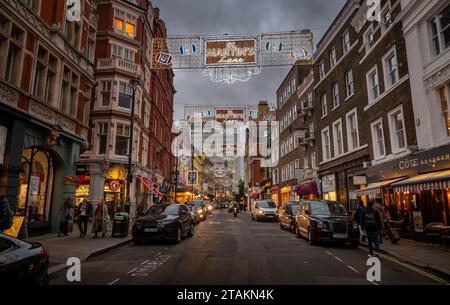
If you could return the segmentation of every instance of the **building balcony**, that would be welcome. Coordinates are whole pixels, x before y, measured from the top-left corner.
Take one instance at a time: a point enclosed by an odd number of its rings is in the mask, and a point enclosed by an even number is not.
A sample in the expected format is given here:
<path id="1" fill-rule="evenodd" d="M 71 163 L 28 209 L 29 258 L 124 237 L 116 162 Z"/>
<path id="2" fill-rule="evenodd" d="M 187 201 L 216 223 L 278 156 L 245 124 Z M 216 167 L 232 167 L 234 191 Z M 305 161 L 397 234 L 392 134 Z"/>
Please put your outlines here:
<path id="1" fill-rule="evenodd" d="M 305 101 L 307 102 L 303 102 L 303 109 L 304 113 L 306 111 L 311 111 L 313 108 L 313 106 L 311 102 Z"/>
<path id="2" fill-rule="evenodd" d="M 305 137 L 306 141 L 311 142 L 309 141 L 313 141 L 315 140 L 315 136 L 314 131 L 307 130 L 309 131 L 306 131 Z"/>
<path id="3" fill-rule="evenodd" d="M 102 59 L 97 59 L 97 71 L 111 70 L 115 70 L 124 72 L 138 76 L 140 70 L 139 65 L 135 63 L 128 60 L 126 60 L 119 58 L 104 58 Z"/>

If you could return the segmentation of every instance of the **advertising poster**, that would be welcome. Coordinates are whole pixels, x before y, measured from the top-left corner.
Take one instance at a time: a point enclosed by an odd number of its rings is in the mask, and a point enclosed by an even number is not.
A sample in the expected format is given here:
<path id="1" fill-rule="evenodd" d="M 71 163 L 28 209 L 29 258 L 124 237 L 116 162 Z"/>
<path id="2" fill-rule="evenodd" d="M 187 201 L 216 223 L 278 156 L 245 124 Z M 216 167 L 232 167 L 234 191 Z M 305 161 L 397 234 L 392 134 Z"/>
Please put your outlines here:
<path id="1" fill-rule="evenodd" d="M 415 232 L 422 233 L 424 232 L 423 227 L 423 220 L 421 211 L 413 211 L 413 215 L 414 227 Z"/>

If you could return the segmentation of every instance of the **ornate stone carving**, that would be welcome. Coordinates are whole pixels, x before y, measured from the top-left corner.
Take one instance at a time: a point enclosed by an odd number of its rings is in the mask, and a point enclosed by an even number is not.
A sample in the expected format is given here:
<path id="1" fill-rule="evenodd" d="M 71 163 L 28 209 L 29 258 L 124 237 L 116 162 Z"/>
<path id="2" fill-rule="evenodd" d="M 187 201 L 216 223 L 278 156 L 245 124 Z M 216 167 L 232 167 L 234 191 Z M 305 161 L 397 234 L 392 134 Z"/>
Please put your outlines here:
<path id="1" fill-rule="evenodd" d="M 75 52 L 73 48 L 66 43 L 64 43 L 64 49 L 67 55 L 74 61 L 79 64 L 81 63 L 81 57 Z"/>
<path id="2" fill-rule="evenodd" d="M 446 64 L 448 65 L 442 67 L 439 71 L 430 76 L 425 78 L 424 82 L 425 84 L 426 90 L 431 90 L 438 86 L 443 82 L 449 79 L 450 77 L 450 64 Z"/>
<path id="3" fill-rule="evenodd" d="M 35 116 L 44 121 L 51 124 L 54 124 L 56 115 L 55 116 L 55 111 L 49 107 L 35 101 L 31 100 L 30 102 L 29 111 L 30 114 Z"/>
<path id="4" fill-rule="evenodd" d="M 18 99 L 18 92 L 12 88 L 1 83 L 0 84 L 0 102 L 4 102 L 12 104 L 17 105 Z"/>
<path id="5" fill-rule="evenodd" d="M 57 124 L 61 126 L 64 129 L 69 131 L 73 133 L 75 131 L 76 123 L 70 119 L 60 114 L 58 114 L 57 117 Z"/>
<path id="6" fill-rule="evenodd" d="M 49 39 L 51 38 L 51 33 L 49 28 L 23 4 L 16 0 L 5 0 L 6 2 L 10 4 L 14 11 L 18 12 L 22 17 L 30 23 L 32 28 L 34 28 L 40 32 L 41 32 L 41 34 Z"/>

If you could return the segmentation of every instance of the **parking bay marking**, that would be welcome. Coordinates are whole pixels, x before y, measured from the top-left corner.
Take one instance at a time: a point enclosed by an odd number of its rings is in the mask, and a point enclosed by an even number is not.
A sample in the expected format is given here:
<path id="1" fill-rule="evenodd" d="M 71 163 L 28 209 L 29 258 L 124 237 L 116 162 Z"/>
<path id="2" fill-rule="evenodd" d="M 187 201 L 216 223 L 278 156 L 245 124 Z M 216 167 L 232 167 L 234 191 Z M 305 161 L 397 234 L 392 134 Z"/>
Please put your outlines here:
<path id="1" fill-rule="evenodd" d="M 127 274 L 134 277 L 146 277 L 148 276 L 155 271 L 160 267 L 172 257 L 171 255 L 162 255 L 160 251 L 153 259 L 144 261 L 145 262 L 141 263 L 142 267 L 134 268 L 130 270 Z"/>
<path id="2" fill-rule="evenodd" d="M 107 285 L 113 285 L 119 281 L 120 279 L 121 278 L 117 278 L 117 279 Z"/>

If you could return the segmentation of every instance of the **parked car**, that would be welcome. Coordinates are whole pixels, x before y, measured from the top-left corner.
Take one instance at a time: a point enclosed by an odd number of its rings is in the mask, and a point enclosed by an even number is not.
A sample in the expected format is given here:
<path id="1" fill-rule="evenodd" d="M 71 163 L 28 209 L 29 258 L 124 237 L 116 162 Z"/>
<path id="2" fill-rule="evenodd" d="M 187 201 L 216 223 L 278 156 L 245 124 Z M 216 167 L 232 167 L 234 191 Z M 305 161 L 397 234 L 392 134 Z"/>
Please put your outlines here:
<path id="1" fill-rule="evenodd" d="M 278 221 L 278 212 L 277 207 L 274 201 L 270 200 L 257 200 L 252 203 L 251 215 L 252 219 L 256 221 L 265 220 Z"/>
<path id="2" fill-rule="evenodd" d="M 137 218 L 132 228 L 132 235 L 133 241 L 137 244 L 150 240 L 159 239 L 173 240 L 177 243 L 181 242 L 183 236 L 193 237 L 194 231 L 194 222 L 188 209 L 185 205 L 175 204 L 157 204 L 159 205 L 154 205 L 141 217 Z"/>
<path id="3" fill-rule="evenodd" d="M 206 220 L 207 213 L 207 209 L 203 201 L 201 200 L 197 200 L 195 201 L 191 201 L 186 203 L 186 205 L 190 205 L 194 207 L 197 217 L 199 221 L 203 221 Z"/>
<path id="4" fill-rule="evenodd" d="M 198 225 L 196 224 L 200 223 L 202 217 L 203 217 L 202 215 L 198 215 L 196 210 L 194 206 L 186 204 L 186 206 L 188 209 L 190 213 L 193 220 L 194 225 Z"/>
<path id="5" fill-rule="evenodd" d="M 48 273 L 49 257 L 48 251 L 39 243 L 28 243 L 0 233 L 0 284 L 12 284 L 21 283 L 39 285 L 48 285 L 49 281 Z"/>
<path id="6" fill-rule="evenodd" d="M 207 213 L 210 214 L 212 214 L 212 212 L 214 209 L 214 205 L 210 202 L 206 202 L 205 204 Z"/>
<path id="7" fill-rule="evenodd" d="M 288 202 L 283 205 L 284 206 L 280 209 L 278 219 L 279 217 L 280 228 L 282 229 L 286 229 L 286 228 L 292 231 L 292 232 L 296 232 L 296 219 L 295 217 L 299 209 L 299 202 Z"/>
<path id="8" fill-rule="evenodd" d="M 317 200 L 315 201 L 302 201 L 298 212 L 296 216 L 297 230 L 297 235 L 307 238 L 308 242 L 313 245 L 321 241 L 333 241 L 345 243 L 348 242 L 353 246 L 359 245 L 359 235 L 360 233 L 357 224 L 353 222 L 351 217 L 344 206 L 340 203 L 331 201 Z"/>

